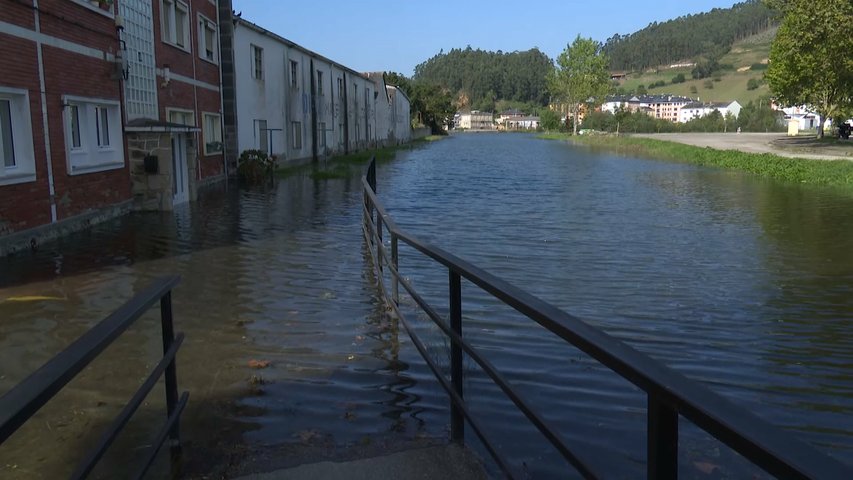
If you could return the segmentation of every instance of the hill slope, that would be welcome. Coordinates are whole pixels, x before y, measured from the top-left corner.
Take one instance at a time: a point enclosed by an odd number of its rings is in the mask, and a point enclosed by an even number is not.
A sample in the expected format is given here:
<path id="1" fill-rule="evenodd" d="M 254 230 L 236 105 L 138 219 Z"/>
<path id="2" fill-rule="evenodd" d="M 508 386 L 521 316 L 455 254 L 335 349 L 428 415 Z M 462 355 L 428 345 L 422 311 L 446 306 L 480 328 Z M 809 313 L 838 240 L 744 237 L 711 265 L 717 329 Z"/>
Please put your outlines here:
<path id="1" fill-rule="evenodd" d="M 686 61 L 696 61 L 701 57 L 708 59 L 716 59 L 726 54 L 735 42 L 766 30 L 774 24 L 774 12 L 758 0 L 749 0 L 727 9 L 714 9 L 708 12 L 681 17 L 661 23 L 656 22 L 641 30 L 625 36 L 615 35 L 606 41 L 603 50 L 610 57 L 612 70 L 642 71 L 652 67 L 682 63 Z"/>
<path id="2" fill-rule="evenodd" d="M 750 101 L 769 95 L 769 89 L 763 81 L 764 69 L 759 65 L 766 64 L 771 44 L 777 29 L 774 27 L 734 43 L 729 52 L 720 58 L 719 63 L 733 67 L 720 70 L 710 80 L 714 88 L 708 89 L 705 84 L 709 79 L 691 79 L 691 67 L 670 69 L 662 68 L 631 74 L 618 87 L 627 92 L 635 92 L 640 85 L 646 87 L 660 81 L 667 85 L 647 90 L 652 94 L 672 94 L 699 98 L 703 101 L 726 101 L 735 100 L 744 105 Z M 679 74 L 683 74 L 687 80 L 683 83 L 672 84 L 672 79 Z M 746 87 L 751 78 L 760 83 L 757 89 L 750 90 Z"/>

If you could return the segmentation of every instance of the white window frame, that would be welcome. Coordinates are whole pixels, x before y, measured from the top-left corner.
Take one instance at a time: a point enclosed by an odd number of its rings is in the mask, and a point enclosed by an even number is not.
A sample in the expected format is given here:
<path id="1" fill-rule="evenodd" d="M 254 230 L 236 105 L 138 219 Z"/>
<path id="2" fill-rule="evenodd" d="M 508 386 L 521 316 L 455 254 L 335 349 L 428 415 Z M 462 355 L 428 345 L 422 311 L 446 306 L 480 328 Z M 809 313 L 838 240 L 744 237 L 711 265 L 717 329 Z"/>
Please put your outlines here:
<path id="1" fill-rule="evenodd" d="M 0 99 L 9 101 L 12 142 L 15 158 L 15 167 L 6 167 L 1 154 L 0 157 L 0 186 L 36 181 L 34 146 L 34 141 L 32 129 L 32 120 L 30 112 L 29 92 L 24 89 L 8 88 L 0 86 Z M 0 142 L 0 152 L 4 148 Z"/>
<path id="2" fill-rule="evenodd" d="M 181 123 L 181 124 L 194 127 L 196 123 L 195 111 L 190 109 L 172 108 L 166 108 L 166 118 L 168 122 L 173 123 Z M 191 123 L 179 122 L 174 122 L 172 119 L 172 113 L 182 114 L 181 115 L 188 116 L 192 121 Z"/>
<path id="3" fill-rule="evenodd" d="M 163 42 L 176 48 L 189 52 L 191 51 L 191 44 L 190 40 L 191 24 L 190 20 L 191 14 L 188 4 L 181 0 L 160 0 L 161 36 Z M 183 46 L 178 43 L 177 33 L 177 27 L 178 23 L 177 14 L 180 9 L 184 15 L 183 25 L 184 29 L 183 36 Z"/>
<path id="4" fill-rule="evenodd" d="M 222 137 L 222 131 L 221 114 L 214 112 L 202 112 L 202 130 L 203 152 L 205 156 L 218 155 L 223 153 L 224 147 Z M 220 150 L 212 150 L 208 148 L 208 143 L 218 142 L 220 145 Z M 214 130 L 209 132 L 207 119 L 212 117 L 214 118 Z M 213 138 L 213 142 L 209 142 L 211 135 Z"/>
<path id="5" fill-rule="evenodd" d="M 198 34 L 199 38 L 198 47 L 199 56 L 202 60 L 219 65 L 218 30 L 218 26 L 215 22 L 201 14 L 198 14 Z M 208 30 L 212 31 L 212 38 L 213 42 L 212 47 L 212 59 L 207 57 L 207 39 L 206 34 Z"/>
<path id="6" fill-rule="evenodd" d="M 258 45 L 250 44 L 250 54 L 251 74 L 253 79 L 260 80 L 264 80 L 264 49 Z"/>
<path id="7" fill-rule="evenodd" d="M 298 121 L 291 122 L 292 142 L 292 149 L 297 150 L 302 150 L 302 123 Z"/>
<path id="8" fill-rule="evenodd" d="M 65 143 L 67 174 L 72 175 L 80 175 L 124 168 L 125 164 L 120 102 L 116 100 L 64 95 L 62 99 L 63 111 L 63 127 Z M 75 109 L 77 116 L 77 131 L 80 142 L 79 146 L 74 146 L 73 130 Z"/>

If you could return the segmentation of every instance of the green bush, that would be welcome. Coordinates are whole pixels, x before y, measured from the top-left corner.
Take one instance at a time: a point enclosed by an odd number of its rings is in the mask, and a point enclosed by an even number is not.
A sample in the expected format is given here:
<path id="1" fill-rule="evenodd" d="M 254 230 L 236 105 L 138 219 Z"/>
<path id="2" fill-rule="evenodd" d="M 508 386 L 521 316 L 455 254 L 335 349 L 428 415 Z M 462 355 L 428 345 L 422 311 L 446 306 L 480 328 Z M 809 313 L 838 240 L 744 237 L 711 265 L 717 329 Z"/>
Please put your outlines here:
<path id="1" fill-rule="evenodd" d="M 750 78 L 747 83 L 747 90 L 752 91 L 750 90 L 755 90 L 759 88 L 760 84 L 758 80 L 754 78 Z"/>
<path id="2" fill-rule="evenodd" d="M 271 178 L 275 167 L 275 157 L 271 157 L 261 150 L 245 150 L 240 154 L 237 172 L 240 178 L 250 183 L 260 183 L 266 179 Z"/>

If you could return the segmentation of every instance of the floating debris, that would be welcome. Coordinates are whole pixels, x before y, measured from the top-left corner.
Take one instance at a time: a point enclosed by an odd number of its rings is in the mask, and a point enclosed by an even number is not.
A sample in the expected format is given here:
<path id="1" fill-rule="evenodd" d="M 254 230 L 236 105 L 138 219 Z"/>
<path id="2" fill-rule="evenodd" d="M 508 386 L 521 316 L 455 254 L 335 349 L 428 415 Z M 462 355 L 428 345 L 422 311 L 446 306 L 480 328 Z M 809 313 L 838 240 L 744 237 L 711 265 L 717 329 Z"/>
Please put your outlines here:
<path id="1" fill-rule="evenodd" d="M 263 369 L 268 368 L 271 364 L 272 363 L 268 360 L 259 360 L 251 359 L 248 363 L 248 367 L 255 369 Z"/>

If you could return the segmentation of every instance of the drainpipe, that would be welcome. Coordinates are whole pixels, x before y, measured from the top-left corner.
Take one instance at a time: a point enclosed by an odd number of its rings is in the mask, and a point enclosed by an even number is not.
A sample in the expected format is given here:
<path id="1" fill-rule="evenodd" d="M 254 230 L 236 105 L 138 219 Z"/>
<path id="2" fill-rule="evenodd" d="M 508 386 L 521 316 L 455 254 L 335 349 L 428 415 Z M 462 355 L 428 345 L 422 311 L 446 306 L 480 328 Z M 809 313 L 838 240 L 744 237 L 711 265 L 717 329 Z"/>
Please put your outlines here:
<path id="1" fill-rule="evenodd" d="M 222 130 L 223 149 L 222 154 L 222 165 L 224 178 L 227 184 L 229 176 L 227 166 L 228 144 L 225 137 L 224 126 L 224 102 L 223 61 L 222 62 L 223 54 L 221 36 L 217 36 L 217 40 L 219 44 L 218 52 L 220 56 L 219 61 L 219 77 L 220 107 L 220 112 L 222 121 L 220 127 Z M 225 4 L 229 12 L 231 11 L 230 6 L 230 0 L 219 0 L 217 11 L 217 27 L 221 34 L 222 28 L 221 4 Z M 204 149 L 203 140 L 203 115 L 196 111 L 197 116 L 202 120 L 201 131 L 198 135 L 201 140 L 197 145 L 197 150 L 203 154 Z M 229 14 L 228 22 L 230 26 L 231 19 Z M 233 44 L 233 28 L 232 30 L 232 46 Z"/>
<path id="2" fill-rule="evenodd" d="M 47 109 L 46 86 L 44 68 L 42 45 L 40 39 L 37 43 L 37 56 L 39 72 L 40 93 L 46 164 L 46 168 L 48 179 L 50 208 L 51 216 L 51 223 L 56 223 L 58 219 L 55 188 L 52 166 L 52 161 L 49 126 L 49 121 Z M 38 0 L 33 0 L 35 28 L 36 32 L 40 34 L 40 18 Z"/>
<path id="3" fill-rule="evenodd" d="M 311 102 L 312 146 L 312 161 L 316 163 L 318 160 L 317 143 L 317 110 L 316 105 L 318 100 L 316 80 L 316 76 L 313 58 L 310 59 L 310 76 Z"/>
<path id="4" fill-rule="evenodd" d="M 343 99 L 344 107 L 343 111 L 344 119 L 344 143 L 345 148 L 344 153 L 347 154 L 349 153 L 349 127 L 348 104 L 348 87 L 346 79 L 346 73 L 344 70 L 343 75 Z"/>

